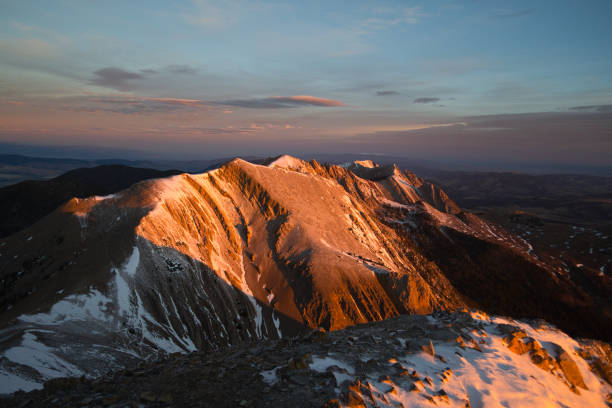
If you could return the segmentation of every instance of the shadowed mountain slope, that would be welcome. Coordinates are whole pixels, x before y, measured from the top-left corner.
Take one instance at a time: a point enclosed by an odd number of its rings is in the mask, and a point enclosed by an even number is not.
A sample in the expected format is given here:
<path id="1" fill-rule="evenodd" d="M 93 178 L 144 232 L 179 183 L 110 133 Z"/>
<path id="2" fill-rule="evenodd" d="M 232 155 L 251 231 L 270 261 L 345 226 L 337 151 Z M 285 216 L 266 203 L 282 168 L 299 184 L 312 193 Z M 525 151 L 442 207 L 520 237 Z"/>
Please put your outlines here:
<path id="1" fill-rule="evenodd" d="M 144 168 L 137 168 L 120 165 L 106 165 L 95 167 L 72 170 L 51 180 L 39 181 L 25 181 L 5 187 L 0 188 L 0 237 L 7 236 L 29 226 L 54 210 L 60 205 L 74 197 L 84 198 L 95 195 L 103 196 L 122 190 L 139 181 L 154 178 L 165 177 L 180 173 L 176 170 L 162 171 Z"/>

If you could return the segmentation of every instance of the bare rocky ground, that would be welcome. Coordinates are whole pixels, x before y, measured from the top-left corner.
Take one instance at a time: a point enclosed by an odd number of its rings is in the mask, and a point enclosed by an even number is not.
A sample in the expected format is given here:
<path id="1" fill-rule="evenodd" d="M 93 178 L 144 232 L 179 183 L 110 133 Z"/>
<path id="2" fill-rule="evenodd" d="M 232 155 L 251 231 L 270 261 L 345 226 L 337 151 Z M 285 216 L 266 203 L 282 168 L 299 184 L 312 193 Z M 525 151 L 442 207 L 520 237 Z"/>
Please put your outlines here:
<path id="1" fill-rule="evenodd" d="M 405 315 L 379 322 L 360 325 L 334 332 L 314 331 L 297 338 L 246 344 L 211 353 L 174 354 L 163 360 L 140 363 L 127 369 L 107 374 L 97 379 L 63 378 L 48 381 L 42 390 L 28 393 L 20 392 L 0 401 L 0 405 L 8 407 L 89 406 L 112 407 L 154 407 L 177 406 L 200 407 L 376 407 L 449 406 L 472 407 L 489 406 L 494 403 L 509 406 L 603 407 L 612 405 L 612 352 L 608 344 L 596 341 L 576 341 L 541 321 L 521 322 L 487 316 L 483 313 L 465 310 L 456 313 L 438 312 L 431 315 Z"/>

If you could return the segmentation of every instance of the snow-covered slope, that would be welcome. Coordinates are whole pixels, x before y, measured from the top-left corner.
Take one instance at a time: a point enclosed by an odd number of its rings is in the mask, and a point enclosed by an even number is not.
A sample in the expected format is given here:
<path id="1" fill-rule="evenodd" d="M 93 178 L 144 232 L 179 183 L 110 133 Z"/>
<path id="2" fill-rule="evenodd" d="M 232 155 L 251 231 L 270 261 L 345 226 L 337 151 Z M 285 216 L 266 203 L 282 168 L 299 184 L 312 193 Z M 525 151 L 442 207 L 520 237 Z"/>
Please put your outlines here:
<path id="1" fill-rule="evenodd" d="M 383 321 L 356 326 L 330 333 L 315 331 L 288 341 L 270 341 L 236 347 L 221 352 L 174 355 L 160 361 L 142 364 L 92 380 L 67 379 L 50 382 L 42 391 L 17 395 L 12 399 L 1 401 L 7 407 L 17 407 L 27 403 L 32 407 L 61 406 L 66 400 L 78 406 L 104 404 L 151 406 L 203 406 L 228 407 L 241 406 L 264 407 L 426 407 L 431 406 L 468 407 L 513 407 L 604 408 L 612 403 L 612 364 L 612 351 L 606 343 L 578 341 L 549 325 L 539 321 L 522 321 L 487 315 L 482 312 L 465 310 L 454 313 L 439 312 L 422 316 L 401 316 Z"/>

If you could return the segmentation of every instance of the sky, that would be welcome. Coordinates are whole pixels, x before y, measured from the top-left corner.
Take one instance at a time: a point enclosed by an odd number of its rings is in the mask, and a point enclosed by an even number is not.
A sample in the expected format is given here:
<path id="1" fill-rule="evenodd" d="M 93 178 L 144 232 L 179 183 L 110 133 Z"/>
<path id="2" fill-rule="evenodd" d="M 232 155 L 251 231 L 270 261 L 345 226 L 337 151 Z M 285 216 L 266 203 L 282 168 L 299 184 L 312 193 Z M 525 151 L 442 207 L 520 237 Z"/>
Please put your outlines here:
<path id="1" fill-rule="evenodd" d="M 470 0 L 386 1 L 160 1 L 0 0 L 0 144 L 48 147 L 79 147 L 114 155 L 191 159 L 238 155 L 271 155 L 283 153 L 338 152 L 401 156 L 443 161 L 495 161 L 511 163 L 544 162 L 573 165 L 612 166 L 612 2 L 608 0 L 572 1 L 557 0 L 523 1 Z"/>

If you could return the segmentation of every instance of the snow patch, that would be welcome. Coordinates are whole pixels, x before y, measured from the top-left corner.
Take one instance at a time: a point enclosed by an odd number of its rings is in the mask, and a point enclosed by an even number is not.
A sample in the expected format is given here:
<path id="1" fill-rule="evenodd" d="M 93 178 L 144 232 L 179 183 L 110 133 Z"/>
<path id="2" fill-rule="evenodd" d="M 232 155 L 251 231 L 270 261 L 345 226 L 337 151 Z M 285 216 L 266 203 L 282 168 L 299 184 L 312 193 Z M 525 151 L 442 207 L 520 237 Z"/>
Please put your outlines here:
<path id="1" fill-rule="evenodd" d="M 341 361 L 327 356 L 325 357 L 321 357 L 313 356 L 313 362 L 309 365 L 312 370 L 319 372 L 325 372 L 329 367 L 336 366 L 340 368 L 344 369 L 350 373 L 350 374 L 354 374 L 354 368 L 350 365 Z"/>
<path id="2" fill-rule="evenodd" d="M 282 367 L 278 366 L 280 367 L 275 367 L 274 369 L 265 371 L 261 371 L 260 374 L 263 378 L 264 382 L 271 386 L 279 382 L 279 378 L 277 374 L 277 370 Z"/>

